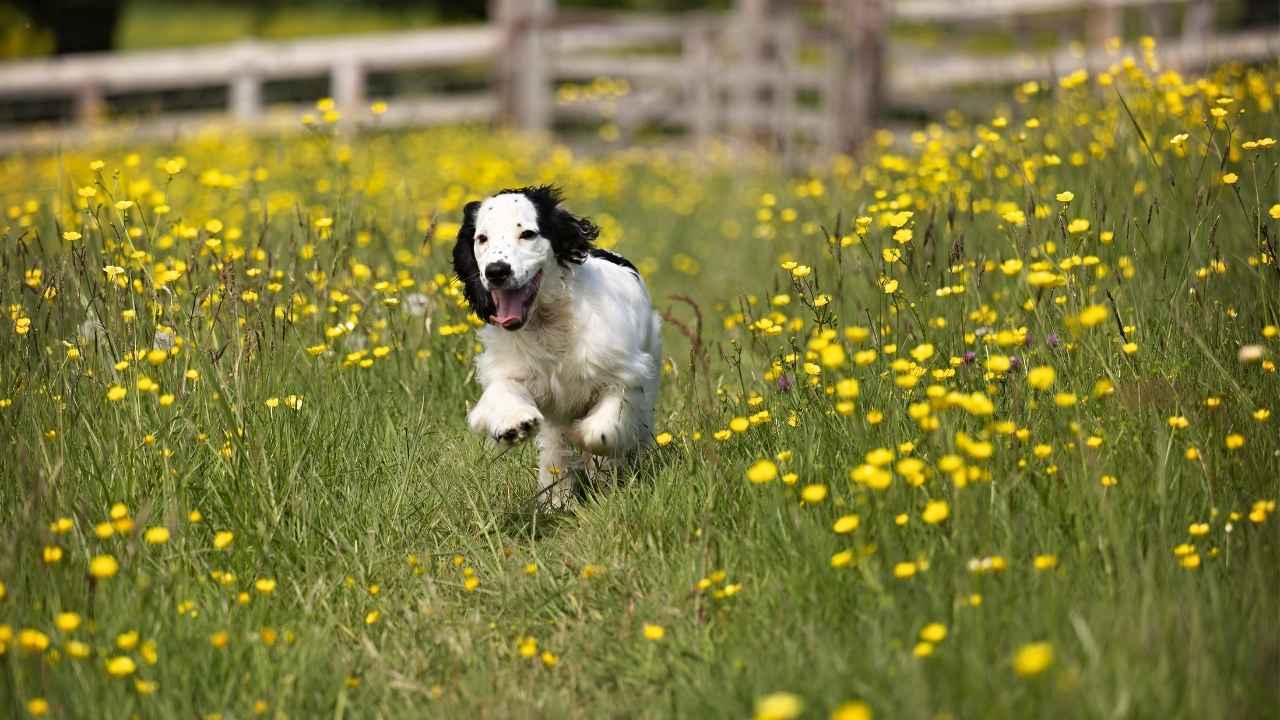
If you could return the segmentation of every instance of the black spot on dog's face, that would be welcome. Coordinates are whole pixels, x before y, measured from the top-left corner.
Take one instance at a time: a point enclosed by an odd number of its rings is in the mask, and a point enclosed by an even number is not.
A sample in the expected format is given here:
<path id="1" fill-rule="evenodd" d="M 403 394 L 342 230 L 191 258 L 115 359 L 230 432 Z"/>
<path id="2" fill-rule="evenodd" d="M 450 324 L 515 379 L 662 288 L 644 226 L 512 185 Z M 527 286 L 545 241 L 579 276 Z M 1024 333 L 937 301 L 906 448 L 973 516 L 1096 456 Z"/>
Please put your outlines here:
<path id="1" fill-rule="evenodd" d="M 599 233 L 598 227 L 588 219 L 573 215 L 560 206 L 563 200 L 561 191 L 550 185 L 501 190 L 497 195 L 512 194 L 523 194 L 535 207 L 538 219 L 538 232 L 550 242 L 557 261 L 563 264 L 582 264 L 592 250 Z"/>

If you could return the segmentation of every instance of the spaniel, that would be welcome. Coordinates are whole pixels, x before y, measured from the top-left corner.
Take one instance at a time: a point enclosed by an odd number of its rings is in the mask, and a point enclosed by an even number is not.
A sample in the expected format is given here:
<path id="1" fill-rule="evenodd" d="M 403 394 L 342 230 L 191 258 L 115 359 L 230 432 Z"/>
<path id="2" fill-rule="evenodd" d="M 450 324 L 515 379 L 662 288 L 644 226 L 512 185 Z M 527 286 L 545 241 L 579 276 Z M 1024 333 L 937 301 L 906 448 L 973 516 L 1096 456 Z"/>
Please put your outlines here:
<path id="1" fill-rule="evenodd" d="M 453 266 L 470 308 L 487 323 L 477 333 L 485 349 L 476 359 L 476 373 L 484 391 L 467 417 L 471 430 L 504 444 L 515 444 L 536 436 L 539 452 L 538 494 L 543 503 L 561 508 L 574 491 L 574 473 L 588 471 L 591 463 L 617 466 L 635 457 L 652 442 L 661 367 L 660 319 L 652 309 L 646 286 L 634 265 L 621 256 L 592 246 L 600 231 L 589 219 L 576 217 L 561 207 L 561 193 L 552 186 L 504 190 L 484 200 L 467 203 L 453 253 Z"/>

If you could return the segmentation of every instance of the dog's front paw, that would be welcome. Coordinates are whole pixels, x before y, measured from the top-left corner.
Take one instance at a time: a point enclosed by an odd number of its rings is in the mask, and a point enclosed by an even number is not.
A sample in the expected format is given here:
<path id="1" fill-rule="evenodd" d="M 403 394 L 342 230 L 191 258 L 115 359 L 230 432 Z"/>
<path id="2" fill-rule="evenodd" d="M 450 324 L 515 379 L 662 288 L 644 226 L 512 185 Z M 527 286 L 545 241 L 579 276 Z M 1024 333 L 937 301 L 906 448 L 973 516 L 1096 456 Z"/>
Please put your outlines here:
<path id="1" fill-rule="evenodd" d="M 511 444 L 521 442 L 536 433 L 543 419 L 541 414 L 534 406 L 520 405 L 512 407 L 497 407 L 491 403 L 482 403 L 473 410 L 468 419 L 472 430 L 480 434 L 486 435 L 496 441 Z"/>
<path id="2" fill-rule="evenodd" d="M 621 431 L 617 418 L 603 413 L 598 414 L 593 413 L 576 422 L 569 433 L 570 439 L 576 446 L 593 454 L 606 455 L 611 455 L 618 452 L 622 443 Z"/>
<path id="3" fill-rule="evenodd" d="M 536 434 L 543 418 L 535 409 L 530 412 L 520 413 L 513 413 L 495 426 L 492 436 L 496 441 L 512 444 L 518 443 Z"/>

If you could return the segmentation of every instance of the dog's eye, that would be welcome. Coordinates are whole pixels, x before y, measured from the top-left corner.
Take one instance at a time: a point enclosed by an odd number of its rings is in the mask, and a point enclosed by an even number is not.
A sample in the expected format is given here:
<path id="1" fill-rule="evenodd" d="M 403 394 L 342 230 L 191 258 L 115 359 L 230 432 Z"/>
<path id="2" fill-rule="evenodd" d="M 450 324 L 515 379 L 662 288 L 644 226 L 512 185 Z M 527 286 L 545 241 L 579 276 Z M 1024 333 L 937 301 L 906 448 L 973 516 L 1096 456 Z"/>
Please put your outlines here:
<path id="1" fill-rule="evenodd" d="M 537 236 L 537 231 L 530 229 L 526 229 L 519 235 L 520 239 L 531 239 Z"/>
<path id="2" fill-rule="evenodd" d="M 486 235 L 481 234 L 474 237 L 477 244 L 482 244 L 486 243 L 488 239 Z"/>

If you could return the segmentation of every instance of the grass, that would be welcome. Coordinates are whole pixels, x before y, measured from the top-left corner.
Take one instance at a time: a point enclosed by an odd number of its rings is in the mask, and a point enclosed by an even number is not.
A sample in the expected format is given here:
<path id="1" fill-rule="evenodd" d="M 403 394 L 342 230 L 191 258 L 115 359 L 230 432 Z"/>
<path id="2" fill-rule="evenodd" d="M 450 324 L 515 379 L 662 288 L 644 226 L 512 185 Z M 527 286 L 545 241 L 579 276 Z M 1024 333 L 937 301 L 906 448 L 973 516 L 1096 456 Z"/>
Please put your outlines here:
<path id="1" fill-rule="evenodd" d="M 4 160 L 0 167 L 0 296 L 7 313 L 0 335 L 0 705 L 18 717 L 475 716 L 1140 717 L 1268 716 L 1277 702 L 1277 478 L 1277 227 L 1276 71 L 1230 68 L 1200 82 L 1156 72 L 1142 59 L 1102 76 L 1022 89 L 991 117 L 927 128 L 789 178 L 721 149 L 697 158 L 626 149 L 589 160 L 515 136 L 465 128 L 341 138 L 322 128 L 290 141 L 205 136 L 170 145 Z M 550 181 L 603 226 L 602 240 L 639 264 L 667 321 L 668 360 L 656 448 L 630 477 L 593 488 L 564 515 L 535 510 L 533 448 L 499 452 L 464 431 L 475 339 L 447 265 L 461 204 L 503 186 Z"/>
<path id="2" fill-rule="evenodd" d="M 317 4 L 256 9 L 248 5 L 209 3 L 176 3 L 171 0 L 146 0 L 127 4 L 116 33 L 116 47 L 123 50 L 133 50 L 213 44 L 237 41 L 249 37 L 277 40 L 356 33 L 387 32 L 440 25 L 442 21 L 437 11 L 420 8 L 391 10 L 345 3 Z"/>

